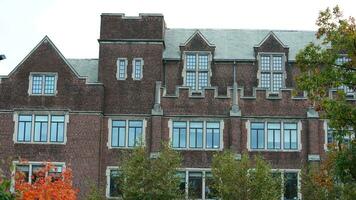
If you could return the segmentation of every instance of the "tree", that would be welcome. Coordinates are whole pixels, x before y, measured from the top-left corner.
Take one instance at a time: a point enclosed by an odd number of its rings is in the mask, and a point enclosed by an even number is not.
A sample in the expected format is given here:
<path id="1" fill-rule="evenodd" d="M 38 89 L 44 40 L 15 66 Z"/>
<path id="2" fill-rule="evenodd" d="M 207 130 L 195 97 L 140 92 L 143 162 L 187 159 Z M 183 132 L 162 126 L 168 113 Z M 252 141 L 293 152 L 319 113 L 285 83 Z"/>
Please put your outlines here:
<path id="1" fill-rule="evenodd" d="M 14 200 L 15 198 L 15 197 L 10 191 L 10 185 L 11 185 L 9 180 L 8 180 L 2 175 L 1 168 L 0 171 L 0 199 L 3 200 Z"/>
<path id="2" fill-rule="evenodd" d="M 340 90 L 335 94 L 333 98 L 329 98 L 329 90 L 333 88 L 346 88 L 355 92 L 356 86 L 356 28 L 355 19 L 351 17 L 344 19 L 338 5 L 332 11 L 328 8 L 320 13 L 316 23 L 319 27 L 316 36 L 322 44 L 310 44 L 297 54 L 296 59 L 297 65 L 300 69 L 301 73 L 297 78 L 297 89 L 308 92 L 308 98 L 312 101 L 314 108 L 322 113 L 324 118 L 328 119 L 330 127 L 334 129 L 334 137 L 338 142 L 340 150 L 343 140 L 344 136 L 355 134 L 356 126 L 356 107 L 354 102 L 346 100 L 346 94 L 345 90 Z M 343 62 L 336 62 L 340 55 L 345 55 Z M 349 130 L 353 127 L 353 131 Z"/>
<path id="3" fill-rule="evenodd" d="M 66 168 L 60 173 L 53 173 L 56 169 L 56 167 L 50 163 L 46 163 L 44 167 L 38 171 L 35 175 L 37 177 L 32 177 L 34 181 L 30 184 L 25 180 L 25 176 L 23 173 L 19 172 L 15 174 L 15 188 L 18 199 L 25 200 L 32 200 L 36 199 L 41 200 L 51 200 L 55 199 L 60 200 L 76 200 L 78 191 L 72 187 L 72 172 L 70 168 Z"/>
<path id="4" fill-rule="evenodd" d="M 321 41 L 321 45 L 312 43 L 299 52 L 296 58 L 297 64 L 302 73 L 297 77 L 297 89 L 308 92 L 308 97 L 313 104 L 314 108 L 321 113 L 323 118 L 328 119 L 329 126 L 334 130 L 333 135 L 337 142 L 337 148 L 339 152 L 336 153 L 334 174 L 333 178 L 345 183 L 347 176 L 347 182 L 355 182 L 356 178 L 355 165 L 356 161 L 355 150 L 355 138 L 347 145 L 343 144 L 345 136 L 355 136 L 356 126 L 356 106 L 355 101 L 349 101 L 346 97 L 347 93 L 343 90 L 338 90 L 330 99 L 329 90 L 333 88 L 347 88 L 355 93 L 356 87 L 356 28 L 355 19 L 351 17 L 344 19 L 339 7 L 337 6 L 331 10 L 328 8 L 320 13 L 316 23 L 319 27 L 316 36 Z M 344 55 L 343 62 L 337 62 L 340 55 Z"/>
<path id="5" fill-rule="evenodd" d="M 177 170 L 180 166 L 181 160 L 180 154 L 171 149 L 168 144 L 163 144 L 163 147 L 157 158 L 150 158 L 149 154 L 145 146 L 139 146 L 125 159 L 120 167 L 120 174 L 119 187 L 121 190 L 123 199 L 161 200 L 178 199 L 181 195 L 179 189 L 180 180 L 177 174 Z"/>
<path id="6" fill-rule="evenodd" d="M 214 182 L 213 188 L 217 191 L 219 197 L 225 200 L 254 200 L 252 199 L 269 200 L 280 199 L 282 190 L 281 189 L 282 185 L 280 176 L 273 176 L 270 165 L 259 156 L 255 156 L 255 168 L 250 170 L 253 166 L 247 154 L 243 155 L 240 161 L 236 160 L 234 154 L 228 151 L 213 155 L 212 171 Z"/>

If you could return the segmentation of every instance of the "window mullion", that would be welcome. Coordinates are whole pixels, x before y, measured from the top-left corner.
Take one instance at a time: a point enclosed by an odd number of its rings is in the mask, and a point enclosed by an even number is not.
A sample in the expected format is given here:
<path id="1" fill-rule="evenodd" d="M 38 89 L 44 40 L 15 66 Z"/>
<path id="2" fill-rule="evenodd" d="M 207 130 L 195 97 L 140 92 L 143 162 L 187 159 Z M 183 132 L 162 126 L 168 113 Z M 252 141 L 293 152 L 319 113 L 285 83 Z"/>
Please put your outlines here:
<path id="1" fill-rule="evenodd" d="M 199 55 L 200 54 L 196 53 L 196 60 L 195 58 L 196 66 L 195 64 L 196 70 L 195 68 L 196 73 L 195 75 L 196 77 L 195 83 L 196 82 L 195 90 L 199 90 L 199 68 L 198 63 L 199 65 L 198 58 L 199 60 Z"/>

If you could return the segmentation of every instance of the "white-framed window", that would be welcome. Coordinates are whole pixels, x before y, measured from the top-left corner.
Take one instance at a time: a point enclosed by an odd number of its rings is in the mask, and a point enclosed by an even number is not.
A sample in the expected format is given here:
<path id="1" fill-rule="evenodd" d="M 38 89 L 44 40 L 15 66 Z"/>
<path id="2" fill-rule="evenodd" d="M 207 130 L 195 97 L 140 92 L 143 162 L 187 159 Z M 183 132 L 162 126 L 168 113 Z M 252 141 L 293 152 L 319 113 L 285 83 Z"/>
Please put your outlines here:
<path id="1" fill-rule="evenodd" d="M 343 85 L 342 85 L 338 87 L 337 90 L 341 90 L 344 91 L 347 97 L 351 97 L 356 98 L 356 91 L 355 91 L 351 88 L 347 86 Z M 335 63 L 338 65 L 342 65 L 346 63 L 351 61 L 351 59 L 346 56 L 348 55 L 341 55 L 336 59 Z"/>
<path id="2" fill-rule="evenodd" d="M 179 176 L 181 181 L 180 184 L 179 188 L 183 195 L 185 195 L 186 199 L 196 199 L 209 200 L 218 199 L 217 196 L 217 192 L 213 190 L 212 186 L 213 184 L 211 169 L 210 169 L 209 169 L 187 168 L 189 169 L 179 169 L 177 172 L 177 176 Z"/>
<path id="3" fill-rule="evenodd" d="M 276 176 L 281 176 L 283 192 L 282 190 L 282 199 L 285 200 L 294 200 L 301 199 L 301 180 L 300 169 L 272 169 L 272 173 Z"/>
<path id="4" fill-rule="evenodd" d="M 141 58 L 134 58 L 132 62 L 132 76 L 133 80 L 141 80 L 143 77 L 143 72 L 144 60 Z"/>
<path id="5" fill-rule="evenodd" d="M 324 150 L 328 150 L 328 145 L 335 143 L 335 141 L 334 134 L 335 130 L 329 126 L 327 120 L 324 121 L 324 125 L 325 139 Z M 350 143 L 351 140 L 355 138 L 355 130 L 354 132 L 352 128 L 350 128 L 345 131 L 348 131 L 350 134 L 344 136 L 343 141 L 344 144 L 346 144 Z"/>
<path id="6" fill-rule="evenodd" d="M 147 121 L 144 119 L 130 118 L 132 119 L 122 118 L 111 118 L 108 120 L 109 134 L 108 148 L 133 148 L 138 145 L 144 144 L 145 138 L 145 130 L 147 126 Z"/>
<path id="7" fill-rule="evenodd" d="M 170 133 L 170 139 L 172 148 L 177 149 L 186 150 L 184 149 L 195 150 L 221 150 L 223 147 L 223 134 L 224 124 L 223 120 L 190 120 L 172 119 L 167 123 L 169 123 Z"/>
<path id="8" fill-rule="evenodd" d="M 69 117 L 67 113 L 54 111 L 52 112 L 33 112 L 29 111 L 25 112 L 14 113 L 14 120 L 15 124 L 14 131 L 14 142 L 17 143 L 45 144 L 65 144 L 67 139 L 66 135 L 67 131 L 67 125 L 69 121 Z"/>
<path id="9" fill-rule="evenodd" d="M 57 85 L 58 75 L 59 74 L 50 72 L 46 73 L 40 72 L 31 72 L 29 78 L 29 87 L 28 91 L 29 95 L 38 96 L 53 96 L 57 94 Z"/>
<path id="10" fill-rule="evenodd" d="M 193 90 L 195 91 L 199 91 L 206 87 L 210 86 L 210 81 L 211 71 L 210 67 L 211 59 L 211 54 L 208 52 L 185 52 L 184 57 L 184 69 L 183 71 L 184 85 L 189 87 Z"/>
<path id="11" fill-rule="evenodd" d="M 46 163 L 45 162 L 25 161 L 27 162 L 13 161 L 14 171 L 13 170 L 12 182 L 12 186 L 16 185 L 15 184 L 15 177 L 19 175 L 24 176 L 24 180 L 29 183 L 31 184 L 35 182 L 37 178 L 42 177 L 53 176 L 51 177 L 55 179 L 59 178 L 62 178 L 61 173 L 62 175 L 63 170 L 65 167 L 65 163 L 63 162 L 52 162 L 50 163 L 54 166 L 47 173 L 43 174 L 43 169 L 46 165 Z M 13 189 L 15 187 L 12 187 L 12 191 Z"/>
<path id="12" fill-rule="evenodd" d="M 272 92 L 273 93 L 279 92 L 279 90 L 285 86 L 285 58 L 284 54 L 266 53 L 262 53 L 260 54 L 259 55 L 259 86 L 260 88 L 264 88 Z"/>
<path id="13" fill-rule="evenodd" d="M 106 170 L 106 178 L 107 182 L 106 187 L 106 197 L 110 199 L 121 199 L 122 195 L 122 190 L 121 192 L 119 180 L 120 172 L 119 167 L 115 166 L 108 166 Z"/>
<path id="14" fill-rule="evenodd" d="M 246 127 L 248 132 L 248 142 L 247 146 L 250 151 L 301 151 L 301 122 L 291 121 L 273 121 L 275 120 L 267 121 L 262 120 L 260 121 L 252 121 L 248 120 L 246 123 Z"/>
<path id="15" fill-rule="evenodd" d="M 118 58 L 117 61 L 117 72 L 116 74 L 117 80 L 126 80 L 127 76 L 127 58 Z"/>

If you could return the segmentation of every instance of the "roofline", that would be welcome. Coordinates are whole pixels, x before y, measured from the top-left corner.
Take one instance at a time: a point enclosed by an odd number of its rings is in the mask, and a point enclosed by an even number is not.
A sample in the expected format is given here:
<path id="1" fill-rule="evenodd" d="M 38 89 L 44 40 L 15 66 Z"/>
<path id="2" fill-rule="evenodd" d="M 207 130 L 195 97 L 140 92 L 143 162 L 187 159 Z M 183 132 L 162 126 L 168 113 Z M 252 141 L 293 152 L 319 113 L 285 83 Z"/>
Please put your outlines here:
<path id="1" fill-rule="evenodd" d="M 165 16 L 161 13 L 139 13 L 139 15 L 137 16 L 125 16 L 125 13 L 102 13 L 101 16 L 119 16 L 123 18 L 124 19 L 142 19 L 142 17 L 163 17 Z"/>
<path id="2" fill-rule="evenodd" d="M 77 77 L 77 78 L 86 80 L 86 84 L 95 84 L 97 83 L 92 83 L 87 81 L 89 80 L 87 76 L 80 76 L 76 70 L 73 67 L 67 60 L 55 45 L 50 39 L 47 35 L 26 55 L 26 56 L 8 75 L 0 76 L 0 83 L 3 78 L 8 78 L 12 76 L 27 59 L 39 48 L 39 46 L 45 42 L 49 42 L 52 47 L 53 47 L 60 57 Z"/>
<path id="3" fill-rule="evenodd" d="M 270 31 L 260 43 L 254 46 L 255 47 L 260 47 L 269 37 L 270 36 L 272 35 L 284 48 L 290 48 L 282 42 L 274 33 L 273 31 Z"/>
<path id="4" fill-rule="evenodd" d="M 196 29 L 196 31 L 184 42 L 186 43 L 182 43 L 178 46 L 186 46 L 190 41 L 191 40 L 195 37 L 195 35 L 199 34 L 208 45 L 212 47 L 216 47 L 215 44 L 210 43 L 206 38 L 199 30 L 200 29 Z"/>

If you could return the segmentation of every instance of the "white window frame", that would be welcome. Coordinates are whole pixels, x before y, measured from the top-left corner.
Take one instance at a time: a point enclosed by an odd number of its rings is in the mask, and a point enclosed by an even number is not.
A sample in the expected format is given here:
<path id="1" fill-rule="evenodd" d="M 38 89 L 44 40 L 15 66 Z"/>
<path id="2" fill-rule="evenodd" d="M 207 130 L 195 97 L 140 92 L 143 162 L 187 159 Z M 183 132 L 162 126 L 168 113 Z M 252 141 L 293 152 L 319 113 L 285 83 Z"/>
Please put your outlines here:
<path id="1" fill-rule="evenodd" d="M 29 179 L 28 181 L 31 185 L 32 181 L 32 177 L 31 179 L 32 173 L 32 166 L 35 165 L 47 165 L 45 164 L 49 162 L 30 161 L 23 162 L 19 161 L 13 161 L 12 164 L 14 167 L 13 171 L 11 173 L 11 186 L 10 191 L 13 192 L 14 192 L 15 186 L 15 182 L 16 166 L 21 165 L 29 165 Z M 50 162 L 52 165 L 57 166 L 61 166 L 62 168 L 66 168 L 65 162 Z M 47 174 L 46 175 L 47 177 Z"/>
<path id="2" fill-rule="evenodd" d="M 204 89 L 202 88 L 200 91 L 198 87 L 199 83 L 199 71 L 206 71 L 208 74 L 208 85 L 205 87 L 211 87 L 211 81 L 212 71 L 211 67 L 212 59 L 212 55 L 210 51 L 184 51 L 183 54 L 183 64 L 184 64 L 182 72 L 183 81 L 183 85 L 187 87 L 190 87 L 186 85 L 187 77 L 187 61 L 186 56 L 190 54 L 194 54 L 196 56 L 196 60 L 195 79 L 195 90 L 194 88 L 193 92 L 200 92 Z M 207 70 L 199 70 L 199 56 L 200 54 L 207 55 L 208 57 L 208 66 Z"/>
<path id="3" fill-rule="evenodd" d="M 323 126 L 324 130 L 324 151 L 328 151 L 329 150 L 328 147 L 329 143 L 328 142 L 328 126 L 329 128 L 328 124 L 328 120 L 324 120 Z M 349 139 L 353 139 L 355 136 L 356 135 L 351 135 L 351 138 L 347 138 Z M 349 136 L 346 136 L 343 138 L 347 137 Z"/>
<path id="4" fill-rule="evenodd" d="M 250 119 L 252 120 L 247 120 L 245 126 L 247 130 L 247 144 L 246 144 L 248 151 L 254 152 L 252 151 L 271 152 L 300 152 L 302 148 L 301 138 L 302 126 L 302 122 L 299 120 L 286 120 L 266 119 L 261 120 L 255 119 Z M 281 148 L 279 149 L 269 149 L 267 148 L 268 136 L 268 126 L 267 128 L 268 123 L 280 123 L 281 125 Z M 264 123 L 264 148 L 262 149 L 252 149 L 250 144 L 251 140 L 251 123 Z M 296 123 L 297 125 L 297 149 L 284 149 L 284 123 Z"/>
<path id="5" fill-rule="evenodd" d="M 116 76 L 117 80 L 126 80 L 127 78 L 127 68 L 128 62 L 127 58 L 118 58 L 116 63 L 117 69 Z M 124 71 L 124 78 L 121 78 L 120 75 L 120 61 L 124 61 L 125 62 Z"/>
<path id="6" fill-rule="evenodd" d="M 145 145 L 146 139 L 147 120 L 148 119 L 137 117 L 112 117 L 108 119 L 108 141 L 107 143 L 108 149 L 131 149 L 135 148 L 135 146 L 131 147 L 128 146 L 128 137 L 129 121 L 135 120 L 142 121 L 142 145 Z M 112 144 L 112 121 L 116 121 L 114 120 L 121 120 L 126 122 L 125 135 L 125 146 L 123 147 L 114 147 L 110 144 Z"/>
<path id="7" fill-rule="evenodd" d="M 175 148 L 171 147 L 175 150 L 180 150 L 199 151 L 203 151 L 201 150 L 208 151 L 222 151 L 224 147 L 223 139 L 224 137 L 224 120 L 222 119 L 207 119 L 197 118 L 193 119 L 177 118 L 170 118 L 168 122 L 169 134 L 170 142 L 172 147 L 173 133 L 173 122 L 177 121 L 178 122 L 185 122 L 187 123 L 186 146 L 185 148 Z M 206 132 L 207 122 L 219 122 L 220 128 L 220 147 L 215 149 L 211 148 L 206 148 Z M 190 122 L 203 122 L 203 147 L 201 148 L 190 148 L 190 125 L 189 127 Z"/>
<path id="8" fill-rule="evenodd" d="M 177 172 L 185 172 L 185 199 L 188 199 L 189 185 L 189 172 L 201 172 L 202 174 L 202 199 L 196 199 L 199 200 L 212 200 L 210 199 L 206 199 L 205 196 L 205 192 L 206 186 L 205 188 L 206 180 L 206 172 L 211 172 L 211 168 L 181 168 L 177 169 Z"/>
<path id="9" fill-rule="evenodd" d="M 67 112 L 59 111 L 22 111 L 20 112 L 14 112 L 13 117 L 14 125 L 13 142 L 16 144 L 41 144 L 60 145 L 65 145 L 67 142 L 67 134 L 69 119 L 69 115 Z M 30 142 L 21 141 L 17 141 L 19 122 L 19 116 L 21 115 L 31 115 L 32 117 L 31 134 L 31 138 Z M 64 135 L 63 142 L 51 142 L 50 140 L 51 128 L 51 122 L 52 122 L 51 118 L 52 116 L 56 116 L 59 115 L 64 116 Z M 38 116 L 36 115 L 47 116 L 48 116 L 47 138 L 47 142 L 36 142 L 34 141 L 35 121 L 35 116 Z"/>
<path id="10" fill-rule="evenodd" d="M 344 94 L 345 92 L 346 97 L 354 99 L 356 98 L 356 91 L 354 91 L 350 92 L 349 90 L 351 89 L 344 85 L 342 85 L 334 89 L 336 90 L 340 90 L 344 91 Z M 335 64 L 337 65 L 341 65 L 345 63 L 350 61 L 351 60 L 350 57 L 349 59 L 347 54 L 339 54 L 339 57 L 335 60 Z M 340 60 L 341 58 L 341 62 Z"/>
<path id="11" fill-rule="evenodd" d="M 132 63 L 132 79 L 135 80 L 141 80 L 143 77 L 144 61 L 143 58 L 133 58 Z M 135 67 L 136 61 L 141 61 L 141 72 L 140 76 L 141 74 L 140 78 L 136 78 L 135 75 Z"/>
<path id="12" fill-rule="evenodd" d="M 282 82 L 281 89 L 284 88 L 285 88 L 285 81 L 287 77 L 286 74 L 286 67 L 285 65 L 286 61 L 286 57 L 285 53 L 279 52 L 278 53 L 274 52 L 259 52 L 257 56 L 258 62 L 258 73 L 257 71 L 258 87 L 261 88 L 262 88 L 262 74 L 265 73 L 269 73 L 270 75 L 270 84 L 269 88 L 266 88 L 267 91 L 272 94 L 279 93 L 280 89 L 279 91 L 273 91 L 273 74 L 281 74 L 282 76 Z M 282 69 L 279 71 L 274 71 L 273 68 L 273 56 L 281 56 L 282 58 Z M 267 70 L 262 70 L 262 56 L 269 56 L 270 58 L 270 70 L 266 71 Z"/>
<path id="13" fill-rule="evenodd" d="M 58 74 L 59 73 L 53 72 L 30 72 L 29 79 L 29 85 L 28 92 L 29 96 L 56 96 L 58 92 L 57 90 Z M 47 94 L 43 93 L 45 92 L 44 84 L 45 80 L 44 77 L 47 75 L 56 77 L 55 78 L 54 87 L 54 93 L 52 94 Z M 33 76 L 35 76 L 36 75 L 41 75 L 43 77 L 42 84 L 42 89 L 41 94 L 34 94 L 32 93 L 33 81 Z"/>
<path id="14" fill-rule="evenodd" d="M 107 166 L 106 173 L 106 187 L 105 194 L 106 198 L 111 199 L 123 199 L 119 197 L 111 197 L 110 194 L 110 174 L 111 170 L 117 170 L 121 169 L 117 166 Z"/>

